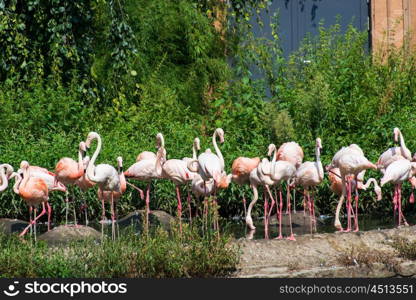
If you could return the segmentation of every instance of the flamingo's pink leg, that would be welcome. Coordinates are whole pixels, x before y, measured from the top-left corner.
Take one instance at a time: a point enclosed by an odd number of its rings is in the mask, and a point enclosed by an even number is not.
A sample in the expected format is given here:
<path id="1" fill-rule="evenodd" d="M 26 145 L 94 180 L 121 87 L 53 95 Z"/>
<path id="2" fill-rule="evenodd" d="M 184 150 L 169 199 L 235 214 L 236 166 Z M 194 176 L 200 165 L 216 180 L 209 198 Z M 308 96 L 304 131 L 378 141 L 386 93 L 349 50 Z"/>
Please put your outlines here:
<path id="1" fill-rule="evenodd" d="M 191 198 L 188 186 L 187 189 L 187 201 L 188 205 L 189 219 L 190 225 L 192 225 L 192 215 L 191 202 Z"/>
<path id="2" fill-rule="evenodd" d="M 179 221 L 180 227 L 180 231 L 182 234 L 182 225 L 181 221 L 182 209 L 181 197 L 180 195 L 179 186 L 176 186 L 176 192 L 178 203 L 177 209 L 177 213 Z"/>
<path id="3" fill-rule="evenodd" d="M 105 214 L 105 205 L 104 200 L 103 193 L 102 189 L 100 193 L 101 195 L 100 199 L 101 197 L 102 207 L 102 217 L 101 226 L 102 240 L 104 237 L 104 230 Z"/>
<path id="4" fill-rule="evenodd" d="M 146 230 L 148 230 L 149 226 L 149 221 L 150 205 L 150 181 L 147 186 L 145 202 L 146 204 Z"/>
<path id="5" fill-rule="evenodd" d="M 408 226 L 408 224 L 406 220 L 402 211 L 401 190 L 401 184 L 399 184 L 399 200 L 398 198 L 399 206 L 399 227 L 401 223 L 401 220 L 403 220 L 403 224 L 406 226 Z"/>
<path id="6" fill-rule="evenodd" d="M 50 202 L 46 202 L 48 215 L 48 231 L 50 231 L 51 217 L 52 213 L 52 209 L 49 203 Z"/>
<path id="7" fill-rule="evenodd" d="M 314 200 L 313 191 L 312 193 L 311 200 L 311 204 L 312 212 L 311 210 L 312 220 L 313 226 L 315 233 L 316 231 L 316 220 L 315 211 L 314 204 Z"/>
<path id="8" fill-rule="evenodd" d="M 313 229 L 312 212 L 312 204 L 310 195 L 309 190 L 305 190 L 305 192 L 307 196 L 307 202 L 309 214 L 310 228 L 311 235 L 313 233 Z"/>
<path id="9" fill-rule="evenodd" d="M 29 206 L 29 224 L 33 223 L 32 222 L 32 215 L 33 207 L 31 206 Z M 34 234 L 33 233 L 32 227 L 30 227 L 30 235 Z"/>
<path id="10" fill-rule="evenodd" d="M 265 239 L 268 239 L 268 222 L 267 217 L 268 219 L 268 200 L 265 192 L 263 192 L 264 206 L 264 223 Z"/>
<path id="11" fill-rule="evenodd" d="M 43 216 L 45 213 L 46 215 L 46 209 L 44 205 L 44 202 L 43 204 L 43 208 L 41 213 L 31 221 L 29 225 L 21 232 L 19 236 L 21 236 L 25 235 L 31 226 L 36 224 L 37 220 Z"/>
<path id="12" fill-rule="evenodd" d="M 355 217 L 354 215 L 355 227 L 354 232 L 358 232 L 359 231 L 358 216 L 358 203 L 359 197 L 358 190 L 356 187 L 355 194 L 356 192 L 355 197 Z"/>
<path id="13" fill-rule="evenodd" d="M 244 194 L 243 193 L 243 198 L 242 198 L 244 209 L 244 216 L 246 219 L 247 214 L 246 201 Z"/>
<path id="14" fill-rule="evenodd" d="M 271 199 L 271 203 L 270 208 L 268 212 L 268 222 L 270 221 L 270 217 L 275 204 L 276 204 L 276 202 L 272 196 Z M 271 193 L 270 194 L 271 196 Z"/>
<path id="15" fill-rule="evenodd" d="M 290 236 L 286 239 L 294 241 L 296 240 L 293 233 L 291 217 L 291 202 L 290 187 L 288 183 L 287 186 L 287 203 L 289 215 L 290 232 Z"/>
<path id="16" fill-rule="evenodd" d="M 114 203 L 113 192 L 111 192 L 111 211 L 112 227 L 112 239 L 115 240 L 115 218 Z"/>
<path id="17" fill-rule="evenodd" d="M 277 239 L 281 239 L 283 238 L 282 233 L 282 212 L 283 200 L 281 186 L 279 189 L 279 195 L 280 199 L 279 208 L 278 206 L 279 212 L 277 214 L 279 225 L 279 234 L 277 238 Z"/>
<path id="18" fill-rule="evenodd" d="M 343 231 L 346 232 L 350 232 L 351 230 L 351 213 L 352 209 L 351 192 L 351 183 L 350 179 L 347 179 L 347 229 Z"/>

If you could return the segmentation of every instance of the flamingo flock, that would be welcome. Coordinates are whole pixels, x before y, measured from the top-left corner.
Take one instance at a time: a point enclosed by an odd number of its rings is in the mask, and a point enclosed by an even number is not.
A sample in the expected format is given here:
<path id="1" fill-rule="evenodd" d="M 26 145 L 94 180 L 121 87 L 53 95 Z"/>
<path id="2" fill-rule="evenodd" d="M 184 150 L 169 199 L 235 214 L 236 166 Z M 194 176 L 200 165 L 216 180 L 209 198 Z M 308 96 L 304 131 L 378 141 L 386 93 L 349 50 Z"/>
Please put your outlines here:
<path id="1" fill-rule="evenodd" d="M 15 179 L 13 191 L 20 196 L 29 208 L 29 223 L 19 236 L 33 230 L 36 240 L 36 224 L 43 215 L 48 214 L 48 231 L 51 227 L 52 208 L 49 202 L 49 193 L 56 191 L 65 193 L 66 211 L 65 226 L 78 226 L 75 207 L 73 207 L 74 225 L 68 225 L 69 205 L 69 189 L 76 186 L 83 192 L 98 185 L 97 198 L 101 201 L 102 211 L 101 230 L 103 235 L 106 216 L 105 203 L 110 203 L 112 231 L 112 239 L 116 239 L 117 213 L 117 205 L 129 185 L 138 190 L 141 198 L 145 198 L 146 222 L 148 224 L 150 208 L 150 189 L 152 180 L 163 179 L 171 181 L 175 187 L 177 202 L 177 216 L 182 231 L 182 205 L 181 186 L 186 187 L 188 218 L 192 223 L 191 191 L 197 200 L 202 197 L 204 205 L 203 213 L 205 218 L 208 210 L 207 198 L 211 197 L 213 205 L 217 209 L 217 193 L 222 189 L 226 189 L 231 182 L 241 185 L 248 185 L 252 189 L 253 197 L 247 209 L 246 204 L 246 196 L 242 194 L 246 225 L 251 231 L 255 230 L 252 215 L 252 211 L 259 198 L 259 188 L 263 188 L 264 208 L 264 225 L 267 238 L 270 217 L 275 207 L 279 231 L 277 238 L 282 240 L 283 192 L 286 187 L 286 211 L 289 221 L 290 233 L 287 240 L 296 240 L 292 227 L 291 214 L 296 213 L 295 190 L 303 195 L 304 215 L 309 214 L 311 234 L 316 231 L 315 190 L 324 180 L 325 171 L 327 172 L 331 190 L 340 197 L 336 208 L 334 226 L 339 232 L 359 231 L 358 214 L 359 190 L 366 191 L 373 183 L 378 202 L 382 197 L 381 187 L 389 183 L 394 184 L 393 205 L 393 215 L 397 226 L 408 225 L 402 210 L 402 184 L 408 180 L 413 188 L 408 203 L 414 203 L 413 190 L 416 186 L 416 154 L 412 157 L 410 150 L 406 147 L 403 135 L 398 128 L 394 128 L 393 133 L 394 141 L 400 145 L 388 149 L 380 155 L 377 163 L 373 163 L 366 158 L 362 149 L 356 143 L 343 147 L 334 155 L 331 163 L 324 168 L 321 161 L 322 141 L 318 136 L 315 141 L 315 160 L 303 162 L 304 152 L 299 144 L 293 141 L 282 144 L 278 149 L 273 143 L 268 146 L 268 158 L 237 157 L 231 165 L 231 174 L 226 174 L 224 158 L 217 142 L 221 144 L 225 142 L 223 129 L 218 128 L 213 132 L 212 143 L 215 153 L 208 148 L 200 154 L 200 140 L 196 137 L 192 145 L 192 157 L 168 159 L 163 133 L 156 134 L 156 152 L 144 151 L 138 154 L 136 162 L 124 171 L 122 156 L 117 157 L 117 169 L 110 164 L 96 163 L 102 147 L 101 136 L 95 132 L 90 132 L 85 141 L 80 142 L 78 148 L 78 161 L 66 156 L 59 160 L 53 172 L 41 167 L 31 165 L 26 161 L 22 161 L 16 173 L 10 164 L 0 164 L 0 192 L 6 189 L 10 180 Z M 379 185 L 376 179 L 370 178 L 365 182 L 364 177 L 367 169 L 379 170 L 383 175 Z M 347 224 L 345 229 L 341 226 L 340 215 L 344 200 L 346 204 Z M 133 180 L 147 182 L 146 193 L 126 180 Z M 84 199 L 82 209 L 85 213 L 85 224 L 88 225 L 88 207 Z M 86 155 L 95 140 L 96 144 L 92 158 Z M 219 230 L 218 217 L 213 224 L 214 230 Z M 273 196 L 272 188 L 276 188 Z"/>

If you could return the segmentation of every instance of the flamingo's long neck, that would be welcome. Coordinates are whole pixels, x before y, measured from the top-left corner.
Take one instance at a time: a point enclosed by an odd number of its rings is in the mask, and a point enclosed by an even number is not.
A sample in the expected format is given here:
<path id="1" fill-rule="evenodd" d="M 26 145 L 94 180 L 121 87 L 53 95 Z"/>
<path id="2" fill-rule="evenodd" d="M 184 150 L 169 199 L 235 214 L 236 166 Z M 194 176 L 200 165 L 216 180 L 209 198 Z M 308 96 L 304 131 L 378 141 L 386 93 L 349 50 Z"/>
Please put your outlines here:
<path id="1" fill-rule="evenodd" d="M 95 162 L 101 150 L 102 143 L 101 138 L 98 134 L 97 136 L 96 134 L 95 139 L 97 139 L 97 147 L 88 165 L 87 170 L 87 179 L 91 181 L 96 182 L 98 181 L 98 178 L 94 175 Z"/>
<path id="2" fill-rule="evenodd" d="M 399 134 L 400 146 L 402 153 L 403 156 L 407 159 L 412 160 L 411 154 L 409 149 L 406 147 L 405 143 L 404 138 L 400 130 L 399 129 Z"/>
<path id="3" fill-rule="evenodd" d="M 126 183 L 127 185 L 125 177 L 123 170 L 123 168 L 122 163 L 119 167 L 119 173 L 120 185 L 120 189 L 122 193 L 124 193 L 126 189 Z"/>
<path id="4" fill-rule="evenodd" d="M 19 186 L 19 190 L 25 187 L 28 181 L 29 181 L 30 173 L 29 169 L 30 167 L 28 166 L 24 168 L 23 175 L 23 179 L 20 184 Z"/>
<path id="5" fill-rule="evenodd" d="M 218 146 L 217 145 L 216 139 L 217 135 L 217 131 L 215 131 L 212 138 L 212 142 L 217 155 L 219 157 L 221 165 L 222 170 L 224 170 L 225 163 L 224 162 L 223 156 Z"/>
<path id="6" fill-rule="evenodd" d="M 324 172 L 322 164 L 320 157 L 320 148 L 317 144 L 316 149 L 316 161 L 317 165 L 318 173 L 320 179 L 323 180 L 324 176 Z"/>
<path id="7" fill-rule="evenodd" d="M 193 157 L 192 155 L 193 160 L 196 160 L 197 158 L 197 151 L 195 141 L 193 144 Z"/>
<path id="8" fill-rule="evenodd" d="M 79 149 L 78 154 L 78 170 L 79 172 L 83 172 L 84 168 L 83 158 L 82 151 L 83 150 Z"/>
<path id="9" fill-rule="evenodd" d="M 367 189 L 371 184 L 372 183 L 376 184 L 376 182 L 374 178 L 371 178 L 367 180 L 367 181 L 363 186 L 364 189 Z"/>
<path id="10" fill-rule="evenodd" d="M 5 168 L 3 167 L 2 166 L 0 172 L 1 180 L 0 191 L 4 191 L 7 188 L 8 184 L 8 180 L 5 172 Z"/>
<path id="11" fill-rule="evenodd" d="M 166 152 L 164 148 L 162 147 L 158 150 L 157 154 L 155 170 L 156 170 L 156 175 L 157 177 L 161 177 L 163 172 L 162 164 L 162 160 L 166 160 Z"/>
<path id="12" fill-rule="evenodd" d="M 22 180 L 22 177 L 17 173 L 13 173 L 13 175 L 9 178 L 15 177 L 15 183 L 13 187 L 13 191 L 17 194 L 19 194 L 19 186 Z"/>
<path id="13" fill-rule="evenodd" d="M 165 143 L 163 134 L 162 133 L 158 133 L 156 137 L 158 144 L 158 148 L 163 148 L 165 147 Z"/>
<path id="14" fill-rule="evenodd" d="M 276 164 L 277 158 L 277 149 L 274 145 L 273 152 L 273 156 L 271 164 L 271 177 L 274 181 L 275 175 L 276 174 L 275 171 Z"/>

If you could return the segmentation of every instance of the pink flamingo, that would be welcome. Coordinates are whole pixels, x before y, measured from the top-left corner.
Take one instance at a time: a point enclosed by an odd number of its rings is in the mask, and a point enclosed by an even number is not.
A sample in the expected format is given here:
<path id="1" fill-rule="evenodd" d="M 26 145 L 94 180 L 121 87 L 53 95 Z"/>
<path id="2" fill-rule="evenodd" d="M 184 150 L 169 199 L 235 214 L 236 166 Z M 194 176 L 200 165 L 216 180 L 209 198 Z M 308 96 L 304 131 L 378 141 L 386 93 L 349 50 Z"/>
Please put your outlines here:
<path id="1" fill-rule="evenodd" d="M 222 153 L 218 147 L 216 140 L 217 136 L 222 144 L 224 141 L 224 132 L 222 128 L 217 128 L 214 132 L 212 137 L 212 141 L 216 154 L 212 153 L 210 149 L 206 149 L 206 151 L 202 153 L 198 156 L 197 164 L 193 164 L 196 160 L 189 161 L 187 165 L 188 169 L 193 172 L 198 172 L 202 179 L 206 182 L 213 178 L 215 185 L 213 186 L 217 186 L 221 180 L 225 165 Z M 216 193 L 214 188 L 214 203 L 217 208 Z"/>
<path id="2" fill-rule="evenodd" d="M 88 208 L 87 203 L 85 197 L 85 192 L 97 184 L 87 179 L 86 170 L 88 166 L 90 160 L 90 156 L 85 156 L 83 159 L 84 173 L 81 177 L 76 180 L 75 184 L 80 189 L 82 193 L 81 193 L 83 200 L 84 203 L 81 209 L 81 210 L 85 211 L 85 223 L 87 226 L 89 222 L 88 219 Z"/>
<path id="3" fill-rule="evenodd" d="M 339 217 L 340 212 L 344 199 L 342 191 L 342 183 L 341 176 L 339 168 L 334 168 L 329 171 L 328 175 L 330 182 L 330 189 L 336 194 L 340 197 L 338 203 L 335 214 L 335 220 L 334 225 L 337 230 L 342 230 L 342 228 Z M 352 179 L 351 185 L 353 190 L 366 190 L 373 182 L 374 186 L 374 191 L 377 197 L 377 201 L 380 201 L 382 198 L 382 192 L 380 187 L 377 182 L 377 180 L 373 178 L 369 178 L 365 184 L 363 184 L 363 178 L 360 176 L 358 176 L 357 179 Z M 362 171 L 359 175 L 364 173 Z"/>
<path id="4" fill-rule="evenodd" d="M 274 155 L 271 163 L 267 158 L 263 158 L 256 168 L 251 171 L 249 177 L 251 187 L 253 191 L 253 198 L 249 205 L 247 210 L 247 214 L 245 219 L 246 223 L 250 230 L 256 230 L 251 216 L 251 212 L 258 199 L 258 186 L 263 186 L 273 204 L 275 201 L 270 191 L 270 186 L 271 186 L 277 183 L 271 178 L 272 166 L 276 157 L 276 147 L 273 143 L 268 146 L 268 156 Z M 267 239 L 268 233 L 268 204 L 266 195 L 265 193 L 264 212 L 264 220 L 265 234 Z"/>
<path id="5" fill-rule="evenodd" d="M 43 180 L 46 184 L 49 192 L 58 191 L 62 192 L 66 192 L 67 190 L 66 186 L 60 182 L 56 178 L 56 174 L 47 170 L 47 169 L 41 167 L 29 165 L 28 168 L 29 172 L 29 176 L 38 178 Z M 46 204 L 48 212 L 48 231 L 50 231 L 51 218 L 52 212 L 52 208 L 48 201 Z M 27 163 L 26 161 L 22 161 L 20 168 L 17 172 L 19 175 L 23 177 L 23 168 Z"/>
<path id="6" fill-rule="evenodd" d="M 84 174 L 83 155 L 86 151 L 86 146 L 84 142 L 80 142 L 79 146 L 78 157 L 78 162 L 77 162 L 71 158 L 67 157 L 60 159 L 56 165 L 55 169 L 56 179 L 64 184 L 65 186 L 74 185 L 79 178 Z M 66 226 L 68 223 L 68 215 L 69 205 L 68 192 L 66 192 Z M 74 214 L 74 220 L 76 226 L 77 224 L 75 206 L 75 201 L 73 206 Z"/>
<path id="7" fill-rule="evenodd" d="M 219 182 L 221 178 L 222 174 L 224 170 L 224 161 L 223 156 L 217 144 L 216 139 L 218 136 L 222 144 L 224 141 L 224 132 L 222 128 L 217 128 L 214 132 L 212 137 L 212 141 L 216 154 L 212 153 L 210 149 L 208 149 L 204 152 L 199 155 L 198 158 L 197 170 L 194 169 L 196 168 L 192 165 L 193 161 L 188 162 L 188 169 L 194 172 L 198 172 L 205 182 L 212 178 L 217 182 Z"/>
<path id="8" fill-rule="evenodd" d="M 124 173 L 125 177 L 136 180 L 148 182 L 145 200 L 146 206 L 146 220 L 148 225 L 148 215 L 150 211 L 150 186 L 151 180 L 156 179 L 162 178 L 162 167 L 166 160 L 166 151 L 164 147 L 164 138 L 162 134 L 158 132 L 156 140 L 160 141 L 157 153 L 156 160 L 150 159 L 143 159 L 135 163 L 128 168 Z"/>
<path id="9" fill-rule="evenodd" d="M 250 179 L 249 181 L 250 173 L 250 172 L 258 166 L 260 162 L 260 158 L 258 157 L 253 158 L 243 157 L 239 157 L 233 161 L 232 168 L 232 181 L 238 184 L 239 185 L 250 184 Z M 245 217 L 247 216 L 246 201 L 245 196 L 243 191 L 243 202 Z"/>
<path id="10" fill-rule="evenodd" d="M 271 165 L 271 178 L 275 183 L 279 185 L 279 189 L 280 203 L 277 207 L 277 216 L 279 224 L 279 234 L 277 239 L 282 239 L 282 210 L 283 206 L 282 193 L 282 183 L 285 182 L 287 183 L 287 190 L 286 194 L 287 206 L 287 212 L 289 215 L 289 219 L 290 235 L 287 239 L 295 241 L 295 238 L 293 232 L 291 217 L 291 212 L 290 205 L 291 207 L 290 196 L 290 190 L 291 186 L 290 181 L 295 176 L 296 170 L 296 166 L 291 162 L 283 160 L 277 160 L 276 162 L 277 154 L 276 149 L 274 149 L 274 156 Z M 272 204 L 269 213 L 270 214 L 273 208 L 274 202 L 272 198 Z"/>
<path id="11" fill-rule="evenodd" d="M 412 156 L 410 150 L 406 147 L 404 139 L 402 134 L 400 130 L 396 127 L 393 132 L 394 132 L 394 141 L 396 142 L 400 141 L 400 147 L 392 147 L 385 151 L 379 158 L 376 164 L 379 170 L 384 174 L 385 170 L 391 163 L 395 161 L 403 158 L 408 160 L 410 161 L 412 160 Z"/>
<path id="12" fill-rule="evenodd" d="M 30 177 L 29 163 L 26 161 L 22 161 L 21 166 L 23 170 L 23 181 L 21 176 L 16 172 L 12 174 L 11 178 L 16 178 L 15 184 L 13 188 L 14 192 L 19 195 L 26 203 L 29 207 L 30 219 L 29 225 L 25 228 L 19 236 L 22 236 L 27 233 L 28 230 L 34 226 L 34 230 L 35 242 L 36 240 L 36 224 L 37 220 L 43 216 L 46 212 L 45 203 L 49 206 L 48 201 L 49 194 L 48 186 L 43 179 L 31 176 Z M 36 217 L 37 207 L 39 204 L 42 204 L 42 212 Z M 31 216 L 32 212 L 32 208 L 34 208 L 34 216 L 33 221 Z"/>
<path id="13" fill-rule="evenodd" d="M 177 200 L 178 200 L 177 212 L 180 223 L 180 229 L 182 229 L 181 219 L 182 211 L 182 207 L 180 191 L 180 186 L 185 185 L 190 181 L 192 181 L 193 177 L 198 173 L 190 171 L 187 167 L 188 163 L 193 161 L 197 157 L 197 152 L 200 148 L 200 143 L 199 138 L 195 138 L 193 145 L 193 159 L 186 157 L 182 159 L 170 159 L 165 162 L 162 167 L 162 177 L 172 181 L 175 184 Z M 188 189 L 188 207 L 190 222 L 192 221 L 191 213 L 190 196 Z"/>
<path id="14" fill-rule="evenodd" d="M 396 214 L 396 210 L 398 210 L 398 226 L 401 226 L 401 221 L 403 220 L 405 225 L 408 225 L 404 216 L 402 212 L 401 205 L 401 187 L 403 182 L 409 180 L 412 176 L 416 175 L 416 163 L 410 161 L 406 159 L 400 159 L 391 163 L 386 169 L 383 177 L 380 182 L 382 187 L 387 183 L 390 182 L 394 184 L 395 188 L 393 200 L 394 210 L 394 214 Z"/>
<path id="15" fill-rule="evenodd" d="M 320 158 L 320 154 L 322 147 L 321 139 L 317 137 L 316 141 L 315 150 L 316 161 L 314 162 L 309 161 L 302 163 L 296 171 L 295 178 L 295 184 L 300 185 L 304 188 L 304 194 L 307 198 L 308 206 L 310 215 L 311 227 L 311 234 L 312 232 L 312 225 L 316 228 L 316 224 L 314 203 L 313 196 L 311 201 L 310 193 L 310 189 L 315 187 L 322 183 L 324 176 L 324 172 L 322 164 Z"/>
<path id="16" fill-rule="evenodd" d="M 369 161 L 364 155 L 363 151 L 359 146 L 355 144 L 351 144 L 350 146 L 344 147 L 336 153 L 329 168 L 337 167 L 340 169 L 341 177 L 343 188 L 343 195 L 347 197 L 347 206 L 348 224 L 346 232 L 351 231 L 351 219 L 350 217 L 352 208 L 351 203 L 352 183 L 352 179 L 357 177 L 359 173 L 366 169 L 377 169 L 377 166 Z M 355 207 L 355 232 L 359 231 L 358 220 L 358 192 L 356 188 Z M 341 226 L 340 231 L 344 231 Z"/>
<path id="17" fill-rule="evenodd" d="M 97 140 L 97 147 L 89 163 L 86 171 L 88 180 L 96 183 L 101 190 L 102 191 L 117 192 L 121 192 L 121 188 L 120 179 L 119 175 L 114 167 L 108 164 L 100 164 L 96 166 L 94 165 L 98 155 L 100 153 L 102 145 L 102 141 L 100 135 L 95 132 L 90 132 L 87 137 L 85 145 L 89 148 L 93 140 Z M 104 236 L 104 230 L 103 228 L 105 216 L 105 210 L 103 198 L 102 199 L 102 221 L 101 225 L 102 237 Z M 115 221 L 116 220 L 112 219 L 112 238 L 115 239 Z M 111 202 L 114 203 L 113 197 L 115 196 L 111 192 Z"/>
<path id="18" fill-rule="evenodd" d="M 120 190 L 118 191 L 102 190 L 100 186 L 97 191 L 99 201 L 100 199 L 102 203 L 106 202 L 110 202 L 111 208 L 111 213 L 112 223 L 116 222 L 117 217 L 117 213 L 116 205 L 118 201 L 122 196 L 126 190 L 127 184 L 126 186 L 126 181 L 125 176 L 123 170 L 123 162 L 122 157 L 117 157 L 118 169 L 118 174 L 120 182 Z"/>
<path id="19" fill-rule="evenodd" d="M 277 151 L 277 161 L 286 161 L 292 163 L 297 169 L 301 164 L 302 162 L 304 157 L 304 153 L 302 149 L 299 144 L 293 141 L 291 142 L 287 142 L 281 145 Z M 296 213 L 296 206 L 295 191 L 294 189 L 293 198 L 293 212 Z M 287 208 L 286 213 L 289 213 Z"/>

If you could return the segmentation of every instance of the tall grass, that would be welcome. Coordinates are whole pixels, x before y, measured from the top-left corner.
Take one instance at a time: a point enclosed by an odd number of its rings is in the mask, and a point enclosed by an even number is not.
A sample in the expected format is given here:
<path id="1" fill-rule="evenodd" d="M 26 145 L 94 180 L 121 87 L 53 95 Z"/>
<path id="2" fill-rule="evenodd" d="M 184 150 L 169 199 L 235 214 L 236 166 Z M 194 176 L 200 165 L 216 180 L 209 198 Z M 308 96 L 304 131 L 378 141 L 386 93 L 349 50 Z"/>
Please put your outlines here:
<path id="1" fill-rule="evenodd" d="M 66 278 L 73 277 L 77 278 L 98 277 L 108 278 L 113 277 L 149 277 L 154 278 L 177 277 L 210 277 L 227 276 L 235 269 L 239 256 L 239 249 L 230 242 L 232 237 L 225 233 L 221 237 L 215 236 L 200 235 L 197 229 L 184 225 L 181 235 L 177 228 L 169 233 L 160 228 L 143 235 L 139 236 L 129 229 L 121 234 L 120 238 L 115 241 L 106 238 L 102 243 L 91 240 L 50 247 L 44 241 L 33 242 L 29 239 L 22 240 L 15 236 L 0 235 L 0 277 L 27 277 Z"/>

